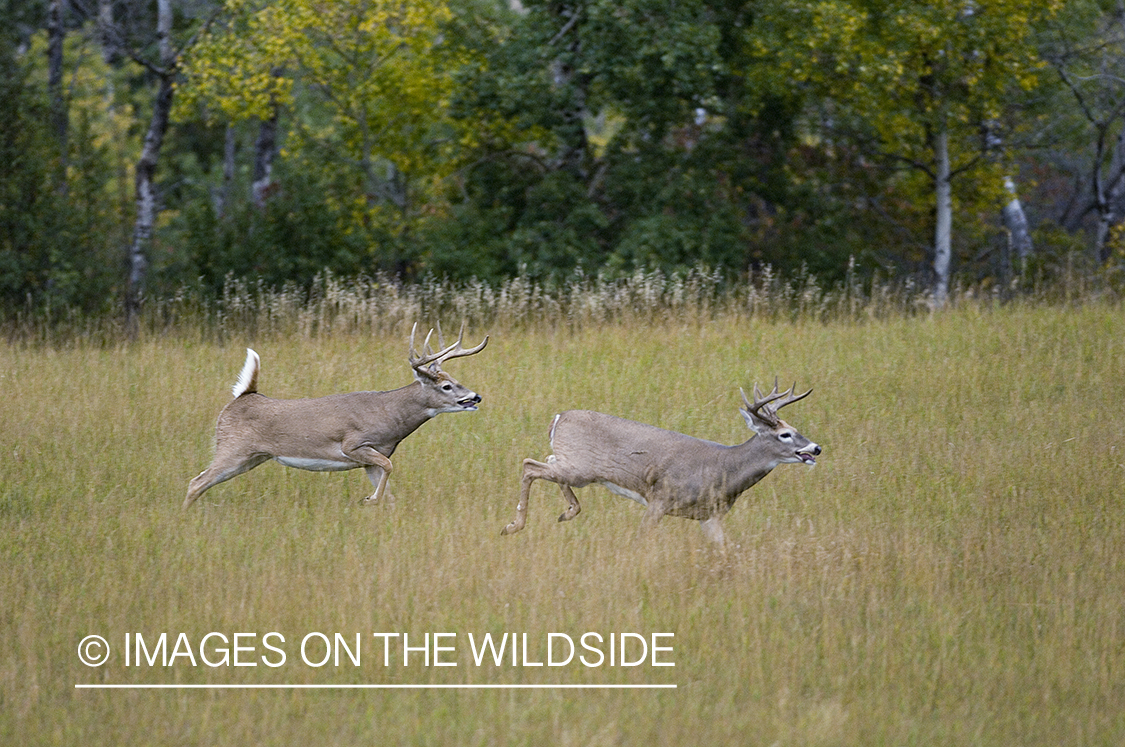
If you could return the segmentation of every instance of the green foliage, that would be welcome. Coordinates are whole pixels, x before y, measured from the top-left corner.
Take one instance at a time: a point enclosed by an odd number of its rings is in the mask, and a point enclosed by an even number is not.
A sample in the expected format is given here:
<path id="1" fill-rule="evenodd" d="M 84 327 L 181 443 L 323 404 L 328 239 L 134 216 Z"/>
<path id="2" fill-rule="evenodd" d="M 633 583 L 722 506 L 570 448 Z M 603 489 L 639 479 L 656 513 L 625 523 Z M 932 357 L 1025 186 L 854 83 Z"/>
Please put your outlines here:
<path id="1" fill-rule="evenodd" d="M 1022 129 L 1056 102 L 1029 113 L 1024 107 L 1045 76 L 1034 43 L 1048 20 L 1057 43 L 1072 50 L 1107 30 L 1086 28 L 1101 15 L 1092 4 L 1003 0 L 914 4 L 897 0 L 745 1 L 527 0 L 517 12 L 498 0 L 229 0 L 186 57 L 176 91 L 176 115 L 158 165 L 160 217 L 152 251 L 152 293 L 168 295 L 185 285 L 218 294 L 230 276 L 307 288 L 322 269 L 344 276 L 386 271 L 404 280 L 431 277 L 496 284 L 517 276 L 557 284 L 582 273 L 620 277 L 651 269 L 670 274 L 705 265 L 736 279 L 770 268 L 792 278 L 810 271 L 830 284 L 846 280 L 850 261 L 861 274 L 915 275 L 927 265 L 932 231 L 935 133 L 950 133 L 954 164 L 955 249 L 971 282 L 1004 272 L 998 223 L 1003 175 L 1014 173 Z M 41 39 L 14 65 L 31 69 L 28 88 L 5 88 L 4 146 L 11 155 L 0 276 L 6 315 L 29 303 L 109 308 L 116 293 L 132 209 L 132 178 L 151 81 L 123 57 L 104 64 L 91 25 L 68 34 L 68 90 L 72 135 L 64 160 L 44 127 Z M 250 204 L 257 124 L 277 116 L 279 124 L 271 182 L 264 203 Z M 1046 133 L 1078 148 L 1088 133 L 1077 117 L 1058 117 Z M 151 9 L 138 6 L 127 20 L 126 42 L 141 42 Z M 233 176 L 225 176 L 223 141 L 228 125 L 237 133 Z M 180 7 L 178 30 L 199 22 L 205 7 Z M 25 25 L 28 10 L 0 5 L 0 17 Z M 1092 68 L 1077 66 L 1085 86 L 1094 86 Z"/>
<path id="2" fill-rule="evenodd" d="M 696 109 L 713 103 L 719 77 L 732 61 L 723 58 L 719 49 L 722 32 L 722 5 L 698 0 L 670 3 L 653 0 L 632 0 L 628 2 L 590 2 L 575 5 L 583 15 L 581 37 L 585 64 L 591 72 L 592 109 L 597 110 L 606 105 L 612 106 L 627 119 L 631 128 L 658 140 L 670 131 L 692 121 Z"/>
<path id="3" fill-rule="evenodd" d="M 11 48 L 0 50 L 0 163 L 5 164 L 5 175 L 0 184 L 0 290 L 6 307 L 18 306 L 25 296 L 44 286 L 51 255 L 36 245 L 37 237 L 57 230 L 53 220 L 58 214 L 58 200 L 52 175 L 58 155 L 43 124 L 48 119 L 46 102 L 33 96 L 25 86 L 26 71 L 15 63 Z"/>
<path id="4" fill-rule="evenodd" d="M 581 2 L 569 4 L 530 2 L 526 14 L 513 21 L 513 32 L 490 50 L 484 68 L 464 72 L 454 110 L 459 119 L 481 121 L 486 135 L 473 143 L 460 194 L 452 196 L 459 224 L 475 224 L 474 214 L 504 219 L 495 226 L 507 238 L 493 243 L 505 258 L 500 265 L 525 267 L 535 277 L 561 277 L 579 266 L 625 273 L 639 267 L 681 268 L 706 263 L 744 271 L 752 254 L 745 216 L 763 188 L 771 191 L 770 198 L 785 199 L 786 181 L 778 168 L 750 168 L 740 163 L 739 139 L 755 135 L 728 126 L 716 96 L 728 68 L 721 55 L 724 19 L 705 3 Z"/>
<path id="5" fill-rule="evenodd" d="M 377 225 L 365 229 L 351 225 L 351 215 L 323 198 L 327 186 L 317 180 L 321 174 L 283 163 L 278 168 L 277 180 L 280 185 L 261 208 L 246 199 L 235 201 L 222 216 L 217 213 L 212 199 L 187 198 L 185 210 L 175 216 L 168 228 L 181 238 L 176 251 L 161 258 L 153 269 L 161 287 L 198 287 L 211 297 L 219 296 L 230 277 L 262 281 L 272 288 L 290 284 L 306 289 L 323 270 L 350 277 L 382 271 L 395 272 L 408 265 L 408 258 L 401 254 L 401 242 Z"/>
<path id="6" fill-rule="evenodd" d="M 710 165 L 703 158 L 688 158 L 672 153 L 656 154 L 637 164 L 628 150 L 611 154 L 610 161 L 614 167 L 614 179 L 606 182 L 607 199 L 620 208 L 619 228 L 609 265 L 614 270 L 629 272 L 638 269 L 658 267 L 670 271 L 682 271 L 700 264 L 739 272 L 746 269 L 751 259 L 748 255 L 751 235 L 740 219 L 738 196 L 730 187 L 721 166 Z"/>
<path id="7" fill-rule="evenodd" d="M 43 42 L 41 34 L 24 55 L 0 43 L 0 163 L 4 163 L 0 187 L 0 308 L 6 314 L 25 312 L 50 314 L 71 311 L 94 314 L 106 312 L 114 302 L 121 250 L 121 205 L 115 187 L 119 176 L 114 166 L 114 136 L 120 133 L 121 120 L 115 120 L 100 84 L 105 80 L 97 57 L 89 55 L 81 38 L 71 38 L 65 51 L 68 59 L 79 61 L 66 85 L 73 104 L 65 160 L 57 137 L 49 128 L 49 106 L 46 99 Z"/>
<path id="8" fill-rule="evenodd" d="M 966 211 L 997 210 L 1003 195 L 1003 177 L 1011 167 L 1011 159 L 1001 150 L 990 152 L 990 138 L 1012 138 L 1014 132 L 1003 129 L 1013 121 L 1004 110 L 1020 100 L 1018 93 L 1036 87 L 1043 66 L 1035 50 L 1035 27 L 1061 10 L 1061 3 L 1035 0 L 995 0 L 967 3 L 956 0 L 925 4 L 895 1 L 806 3 L 781 0 L 762 4 L 749 37 L 758 62 L 747 73 L 771 90 L 782 90 L 800 82 L 823 116 L 815 131 L 819 137 L 857 142 L 869 157 L 889 169 L 914 168 L 927 177 L 916 181 L 900 180 L 896 184 L 927 211 L 931 209 L 935 165 L 934 144 L 938 133 L 949 133 L 958 200 Z"/>
<path id="9" fill-rule="evenodd" d="M 449 171 L 448 143 L 456 137 L 443 115 L 452 89 L 451 69 L 468 61 L 464 49 L 442 38 L 441 29 L 453 16 L 443 0 L 381 1 L 352 0 L 327 5 L 300 0 L 265 3 L 231 0 L 226 5 L 228 25 L 205 35 L 185 64 L 186 87 L 179 101 L 180 117 L 201 107 L 231 121 L 270 119 L 279 109 L 286 114 L 285 152 L 299 154 L 305 167 L 324 170 L 320 180 L 343 188 L 327 195 L 333 211 L 349 214 L 352 225 L 378 224 L 391 233 L 407 232 L 432 189 L 433 181 Z"/>

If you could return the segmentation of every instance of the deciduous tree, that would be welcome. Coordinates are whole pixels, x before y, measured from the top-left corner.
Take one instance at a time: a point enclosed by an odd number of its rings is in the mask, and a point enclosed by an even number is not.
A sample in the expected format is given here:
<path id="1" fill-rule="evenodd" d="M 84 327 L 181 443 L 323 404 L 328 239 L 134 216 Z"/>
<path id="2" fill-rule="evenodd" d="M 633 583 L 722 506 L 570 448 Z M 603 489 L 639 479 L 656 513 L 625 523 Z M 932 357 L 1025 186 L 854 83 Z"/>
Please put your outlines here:
<path id="1" fill-rule="evenodd" d="M 833 0 L 817 3 L 782 0 L 765 3 L 752 31 L 761 57 L 775 60 L 774 67 L 758 66 L 771 86 L 800 85 L 835 103 L 835 117 L 826 124 L 835 134 L 861 142 L 866 153 L 888 166 L 908 168 L 925 175 L 929 183 L 933 213 L 932 267 L 934 304 L 941 307 L 947 299 L 952 265 L 952 221 L 956 182 L 966 183 L 960 198 L 1000 201 L 1005 173 L 989 156 L 987 132 L 992 123 L 1003 120 L 1003 107 L 1015 89 L 1035 86 L 1040 69 L 1033 32 L 1038 21 L 1060 9 L 1058 0 L 943 0 L 927 4 L 895 0 Z"/>
<path id="2" fill-rule="evenodd" d="M 1068 4 L 1066 17 L 1050 24 L 1043 34 L 1043 54 L 1057 75 L 1063 92 L 1053 117 L 1057 130 L 1077 131 L 1066 143 L 1075 155 L 1085 153 L 1080 159 L 1079 189 L 1060 220 L 1074 230 L 1091 212 L 1097 216 L 1092 254 L 1100 264 L 1109 259 L 1111 230 L 1120 222 L 1125 211 L 1125 72 L 1125 2 L 1100 3 L 1093 0 L 1079 0 Z M 1069 127 L 1065 121 L 1079 119 L 1078 127 Z"/>
<path id="3" fill-rule="evenodd" d="M 329 196 L 358 225 L 380 222 L 406 231 L 427 191 L 427 182 L 446 173 L 450 163 L 445 156 L 454 136 L 445 113 L 453 85 L 452 70 L 464 61 L 464 51 L 443 35 L 443 26 L 453 15 L 444 0 L 346 0 L 323 4 L 312 0 L 228 0 L 225 6 L 229 22 L 205 35 L 187 63 L 184 106 L 202 106 L 236 122 L 246 120 L 266 123 L 260 131 L 270 137 L 269 124 L 285 113 L 285 152 L 351 186 Z M 263 166 L 255 170 L 264 179 L 268 170 Z"/>

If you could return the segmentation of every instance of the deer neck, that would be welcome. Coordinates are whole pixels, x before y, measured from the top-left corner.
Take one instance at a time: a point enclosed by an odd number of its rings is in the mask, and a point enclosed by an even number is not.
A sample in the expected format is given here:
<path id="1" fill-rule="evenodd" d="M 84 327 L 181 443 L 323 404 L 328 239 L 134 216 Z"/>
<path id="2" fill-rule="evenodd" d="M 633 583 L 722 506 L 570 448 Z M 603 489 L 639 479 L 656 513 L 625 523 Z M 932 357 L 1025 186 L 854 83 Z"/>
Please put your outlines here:
<path id="1" fill-rule="evenodd" d="M 407 433 L 412 432 L 429 420 L 436 416 L 438 412 L 427 400 L 427 396 L 421 383 L 416 381 L 405 386 L 387 393 L 392 397 L 396 407 L 388 408 L 395 412 L 398 421 L 403 429 L 407 429 Z"/>
<path id="2" fill-rule="evenodd" d="M 358 393 L 349 396 L 362 398 L 351 403 L 361 427 L 367 429 L 368 435 L 380 451 L 389 456 L 398 444 L 436 414 L 429 406 L 421 385 L 417 381 L 398 389 Z"/>
<path id="3" fill-rule="evenodd" d="M 739 494 L 753 486 L 767 475 L 778 465 L 779 461 L 767 455 L 762 438 L 757 435 L 745 442 L 728 448 L 725 454 L 729 486 Z"/>

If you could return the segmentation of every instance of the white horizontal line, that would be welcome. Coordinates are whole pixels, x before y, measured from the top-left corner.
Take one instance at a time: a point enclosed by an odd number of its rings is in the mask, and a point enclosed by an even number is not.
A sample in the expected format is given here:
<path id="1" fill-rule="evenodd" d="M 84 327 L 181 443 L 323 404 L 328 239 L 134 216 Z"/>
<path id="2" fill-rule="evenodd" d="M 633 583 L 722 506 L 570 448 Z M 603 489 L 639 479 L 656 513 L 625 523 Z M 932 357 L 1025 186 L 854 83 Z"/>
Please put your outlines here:
<path id="1" fill-rule="evenodd" d="M 397 689 L 677 689 L 677 684 L 142 684 L 87 684 L 77 683 L 74 689 L 386 689 L 390 690 Z"/>

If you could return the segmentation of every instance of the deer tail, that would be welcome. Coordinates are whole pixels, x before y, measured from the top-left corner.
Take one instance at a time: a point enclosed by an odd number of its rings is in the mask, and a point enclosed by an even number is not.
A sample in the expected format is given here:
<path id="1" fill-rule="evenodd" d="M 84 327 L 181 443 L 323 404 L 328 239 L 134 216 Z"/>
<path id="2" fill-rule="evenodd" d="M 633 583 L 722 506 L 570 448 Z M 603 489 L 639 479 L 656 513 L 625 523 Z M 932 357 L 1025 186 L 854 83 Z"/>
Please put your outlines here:
<path id="1" fill-rule="evenodd" d="M 232 388 L 232 394 L 236 398 L 244 394 L 257 392 L 257 383 L 260 366 L 260 359 L 258 355 L 254 350 L 247 348 L 247 357 L 243 367 L 235 384 Z"/>

